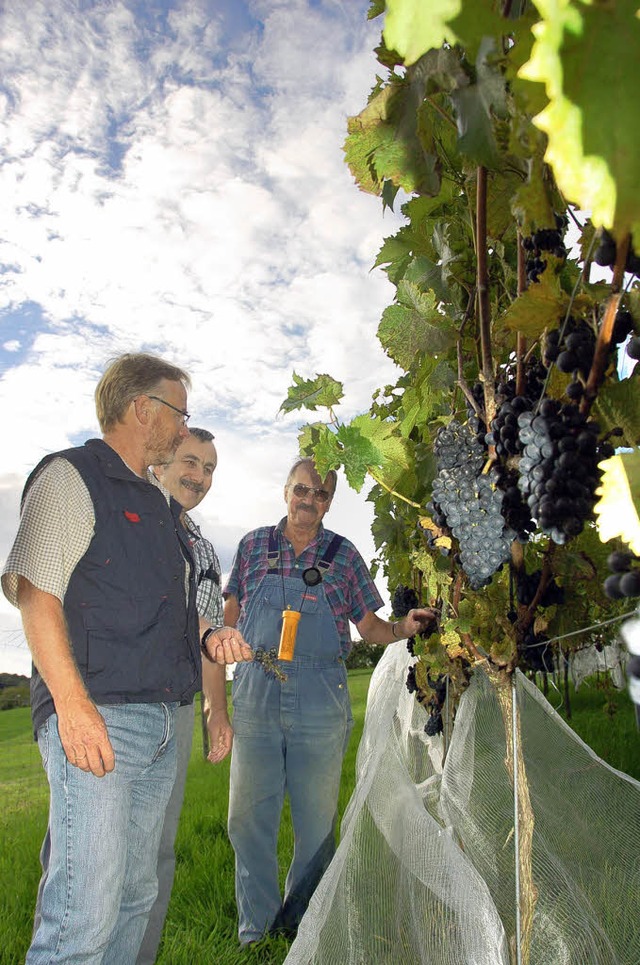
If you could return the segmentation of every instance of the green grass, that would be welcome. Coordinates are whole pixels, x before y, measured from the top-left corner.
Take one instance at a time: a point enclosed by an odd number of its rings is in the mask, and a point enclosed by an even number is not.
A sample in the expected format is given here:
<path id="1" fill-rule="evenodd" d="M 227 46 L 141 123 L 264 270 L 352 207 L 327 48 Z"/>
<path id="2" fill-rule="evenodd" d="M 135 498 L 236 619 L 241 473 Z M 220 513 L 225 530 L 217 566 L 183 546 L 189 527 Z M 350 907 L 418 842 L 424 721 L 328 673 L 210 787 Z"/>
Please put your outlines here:
<path id="1" fill-rule="evenodd" d="M 176 845 L 177 857 L 176 878 L 158 965 L 281 965 L 289 947 L 284 939 L 271 939 L 244 951 L 237 943 L 233 875 L 233 854 L 226 835 L 229 761 L 213 766 L 203 761 L 200 726 L 197 720 L 182 817 Z M 23 961 L 29 942 L 39 871 L 38 852 L 47 821 L 47 789 L 36 744 L 32 740 L 28 709 L 19 708 L 0 713 L 0 917 L 0 965 L 16 965 Z M 593 749 L 613 766 L 640 779 L 640 737 L 636 727 L 633 707 L 626 694 L 603 687 L 593 680 L 572 694 L 572 727 Z M 348 674 L 355 724 L 344 767 L 339 803 L 341 815 L 353 791 L 357 747 L 362 731 L 370 670 L 355 670 Z M 289 816 L 285 813 L 279 844 L 283 876 L 291 856 L 292 840 Z"/>

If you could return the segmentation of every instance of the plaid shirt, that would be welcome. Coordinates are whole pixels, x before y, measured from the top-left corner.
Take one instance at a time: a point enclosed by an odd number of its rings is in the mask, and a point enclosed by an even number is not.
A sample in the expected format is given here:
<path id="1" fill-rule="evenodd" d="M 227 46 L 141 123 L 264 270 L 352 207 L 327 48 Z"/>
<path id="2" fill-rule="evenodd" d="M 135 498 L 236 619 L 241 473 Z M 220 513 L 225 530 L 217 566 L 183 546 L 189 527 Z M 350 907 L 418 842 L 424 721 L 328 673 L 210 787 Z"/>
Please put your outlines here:
<path id="1" fill-rule="evenodd" d="M 199 615 L 207 620 L 214 626 L 223 624 L 223 602 L 221 590 L 221 569 L 217 555 L 211 542 L 202 536 L 199 528 L 186 512 L 183 517 L 184 524 L 189 534 L 189 540 L 196 564 L 197 595 L 196 604 Z"/>
<path id="2" fill-rule="evenodd" d="M 344 656 L 351 650 L 350 621 L 356 624 L 370 611 L 375 612 L 383 605 L 383 601 L 359 552 L 349 540 L 344 539 L 331 565 L 324 575 L 323 584 L 327 600 L 335 620 Z M 234 595 L 241 607 L 240 626 L 250 598 L 268 571 L 267 558 L 269 535 L 271 527 L 262 527 L 249 533 L 240 541 L 229 578 L 224 588 L 224 596 Z M 292 543 L 284 536 L 285 518 L 278 523 L 280 553 L 279 570 L 285 576 L 296 570 L 300 570 L 316 565 L 322 558 L 335 534 L 321 525 L 315 538 L 296 559 Z"/>

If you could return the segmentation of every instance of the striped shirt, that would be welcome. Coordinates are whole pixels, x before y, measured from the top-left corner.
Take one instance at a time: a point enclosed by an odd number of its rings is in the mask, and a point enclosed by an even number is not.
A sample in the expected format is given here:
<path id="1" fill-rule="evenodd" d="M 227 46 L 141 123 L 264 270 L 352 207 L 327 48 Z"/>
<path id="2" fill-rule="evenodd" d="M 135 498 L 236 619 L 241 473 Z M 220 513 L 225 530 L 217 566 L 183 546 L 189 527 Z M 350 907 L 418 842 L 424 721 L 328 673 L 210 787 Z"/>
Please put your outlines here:
<path id="1" fill-rule="evenodd" d="M 202 536 L 200 529 L 185 512 L 183 518 L 185 527 L 189 534 L 189 541 L 196 565 L 197 594 L 196 603 L 198 614 L 214 626 L 224 625 L 223 611 L 223 602 L 221 588 L 221 569 L 218 557 L 211 542 Z"/>
<path id="2" fill-rule="evenodd" d="M 343 538 L 332 564 L 323 577 L 323 585 L 342 645 L 343 655 L 349 654 L 351 647 L 350 621 L 357 625 L 369 611 L 374 612 L 383 606 L 383 601 L 359 552 L 349 540 Z M 268 571 L 267 557 L 270 527 L 262 527 L 249 533 L 240 541 L 224 591 L 225 596 L 233 595 L 237 598 L 241 611 L 240 622 L 254 592 Z M 292 544 L 284 534 L 286 517 L 278 523 L 280 557 L 278 567 L 284 576 L 317 564 L 322 558 L 335 534 L 320 525 L 317 535 L 296 559 Z"/>

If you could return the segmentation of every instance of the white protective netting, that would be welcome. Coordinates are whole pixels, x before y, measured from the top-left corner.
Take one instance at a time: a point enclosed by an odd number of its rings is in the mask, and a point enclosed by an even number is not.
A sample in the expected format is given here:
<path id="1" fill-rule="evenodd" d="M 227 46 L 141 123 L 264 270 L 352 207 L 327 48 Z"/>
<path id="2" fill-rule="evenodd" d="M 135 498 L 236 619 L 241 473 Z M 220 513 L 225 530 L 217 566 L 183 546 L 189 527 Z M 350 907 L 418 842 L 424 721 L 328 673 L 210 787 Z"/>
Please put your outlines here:
<path id="1" fill-rule="evenodd" d="M 284 965 L 397 965 L 411 962 L 432 965 L 640 965 L 640 784 L 601 761 L 560 718 L 534 685 L 518 672 L 515 678 L 517 701 L 516 725 L 522 736 L 522 756 L 517 772 L 520 788 L 528 786 L 533 824 L 531 847 L 527 847 L 526 813 L 514 826 L 514 790 L 505 755 L 515 729 L 486 673 L 478 668 L 459 706 L 443 771 L 441 738 L 425 737 L 426 714 L 404 686 L 411 659 L 404 647 L 388 647 L 371 680 L 364 730 L 357 757 L 356 786 L 343 820 L 339 848 L 311 901 Z M 516 920 L 516 835 L 521 856 L 517 872 L 524 897 Z M 535 893 L 531 931 L 526 930 L 527 901 Z"/>

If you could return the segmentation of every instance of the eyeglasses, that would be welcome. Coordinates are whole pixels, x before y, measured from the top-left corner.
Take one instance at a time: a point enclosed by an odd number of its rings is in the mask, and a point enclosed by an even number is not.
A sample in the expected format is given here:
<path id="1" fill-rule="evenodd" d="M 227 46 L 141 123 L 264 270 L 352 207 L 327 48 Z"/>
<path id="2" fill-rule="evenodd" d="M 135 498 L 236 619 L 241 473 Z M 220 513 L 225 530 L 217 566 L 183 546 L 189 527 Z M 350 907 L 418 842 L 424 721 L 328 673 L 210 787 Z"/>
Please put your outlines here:
<path id="1" fill-rule="evenodd" d="M 169 403 L 163 399 L 154 395 L 148 395 L 148 398 L 161 403 L 171 409 L 182 417 L 182 424 L 186 425 L 190 417 L 190 413 L 184 410 L 182 410 Z"/>
<path id="2" fill-rule="evenodd" d="M 320 502 L 326 502 L 331 498 L 332 494 L 325 489 L 310 487 L 303 484 L 295 484 L 293 487 L 293 492 L 296 497 L 301 498 L 307 497 L 310 494 Z"/>

